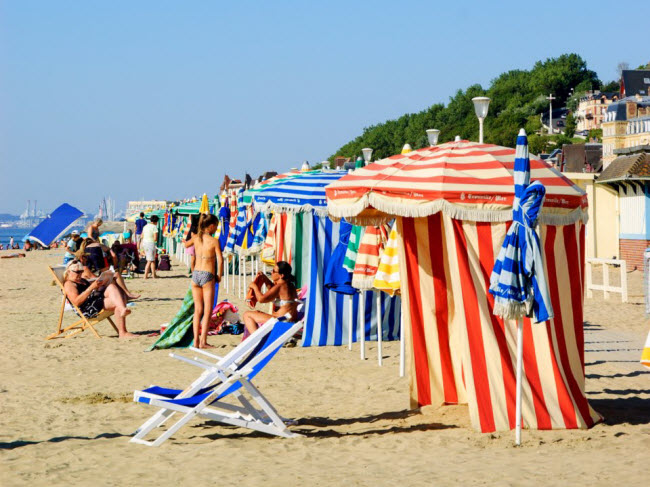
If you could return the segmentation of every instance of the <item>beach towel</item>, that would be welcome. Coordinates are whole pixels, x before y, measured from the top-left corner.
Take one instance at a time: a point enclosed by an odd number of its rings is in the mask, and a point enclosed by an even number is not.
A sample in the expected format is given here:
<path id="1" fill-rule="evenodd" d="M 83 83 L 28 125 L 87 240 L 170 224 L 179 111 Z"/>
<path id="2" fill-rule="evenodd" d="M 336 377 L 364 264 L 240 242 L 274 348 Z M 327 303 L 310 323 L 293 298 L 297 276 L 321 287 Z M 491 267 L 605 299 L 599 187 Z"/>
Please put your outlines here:
<path id="1" fill-rule="evenodd" d="M 359 245 L 355 262 L 352 279 L 352 286 L 361 290 L 367 290 L 372 289 L 374 280 L 379 264 L 379 256 L 388 237 L 388 233 L 389 229 L 387 225 L 379 226 L 367 226 L 364 232 Z"/>
<path id="2" fill-rule="evenodd" d="M 353 226 L 348 241 L 348 245 L 343 263 L 344 268 L 349 272 L 353 273 L 356 261 L 357 253 L 365 227 L 361 226 Z"/>
<path id="3" fill-rule="evenodd" d="M 388 240 L 384 247 L 379 259 L 379 266 L 373 283 L 373 287 L 378 290 L 385 292 L 392 296 L 399 293 L 401 285 L 399 269 L 398 246 L 397 221 L 395 222 L 391 229 Z"/>
<path id="4" fill-rule="evenodd" d="M 151 351 L 156 349 L 179 348 L 186 348 L 192 345 L 194 336 L 192 330 L 194 310 L 194 303 L 192 293 L 192 286 L 190 285 L 179 310 L 158 339 L 147 351 Z M 219 318 L 219 313 L 221 302 L 213 306 L 212 317 Z M 215 283 L 215 302 L 218 296 L 219 284 Z"/>
<path id="5" fill-rule="evenodd" d="M 158 339 L 147 351 L 151 351 L 157 349 L 165 349 L 174 347 L 183 348 L 191 346 L 193 341 L 192 325 L 193 321 L 194 307 L 191 285 L 190 285 L 182 303 L 181 307 L 169 324 L 165 330 Z"/>
<path id="6" fill-rule="evenodd" d="M 339 235 L 339 241 L 331 257 L 326 264 L 324 287 L 338 293 L 349 295 L 355 294 L 357 291 L 352 285 L 352 273 L 347 270 L 343 265 L 348 246 L 349 241 L 353 226 L 343 220 L 340 222 Z"/>
<path id="7" fill-rule="evenodd" d="M 292 260 L 291 244 L 293 240 L 294 215 L 275 213 L 272 218 L 262 254 L 262 261 L 269 265 L 275 265 L 276 262 L 285 261 L 291 264 Z"/>

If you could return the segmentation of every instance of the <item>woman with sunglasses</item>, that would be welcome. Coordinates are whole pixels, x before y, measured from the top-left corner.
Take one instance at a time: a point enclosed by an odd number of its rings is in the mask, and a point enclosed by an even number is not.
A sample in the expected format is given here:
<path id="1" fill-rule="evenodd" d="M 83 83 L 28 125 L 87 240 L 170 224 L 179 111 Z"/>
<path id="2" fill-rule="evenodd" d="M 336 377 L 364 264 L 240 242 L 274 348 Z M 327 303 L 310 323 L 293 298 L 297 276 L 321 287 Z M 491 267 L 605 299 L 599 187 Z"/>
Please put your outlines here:
<path id="1" fill-rule="evenodd" d="M 64 274 L 64 289 L 69 300 L 80 309 L 85 317 L 94 317 L 104 309 L 113 311 L 120 339 L 137 336 L 128 332 L 126 328 L 126 318 L 131 312 L 126 306 L 126 300 L 121 290 L 113 283 L 108 284 L 97 279 L 91 283 L 82 277 L 85 267 L 76 259 L 69 263 Z"/>
<path id="2" fill-rule="evenodd" d="M 248 311 L 243 314 L 243 318 L 247 332 L 252 333 L 256 330 L 263 324 L 273 317 L 278 318 L 287 315 L 291 321 L 297 321 L 297 307 L 299 302 L 297 298 L 297 291 L 294 283 L 296 278 L 291 274 L 292 269 L 291 265 L 283 261 L 279 261 L 274 267 L 271 273 L 271 280 L 261 272 L 257 274 L 256 278 L 249 286 L 249 290 L 254 296 L 256 301 L 260 303 L 274 302 L 274 310 L 272 314 L 265 313 L 260 311 Z M 267 289 L 266 293 L 261 293 L 261 286 L 266 285 Z"/>

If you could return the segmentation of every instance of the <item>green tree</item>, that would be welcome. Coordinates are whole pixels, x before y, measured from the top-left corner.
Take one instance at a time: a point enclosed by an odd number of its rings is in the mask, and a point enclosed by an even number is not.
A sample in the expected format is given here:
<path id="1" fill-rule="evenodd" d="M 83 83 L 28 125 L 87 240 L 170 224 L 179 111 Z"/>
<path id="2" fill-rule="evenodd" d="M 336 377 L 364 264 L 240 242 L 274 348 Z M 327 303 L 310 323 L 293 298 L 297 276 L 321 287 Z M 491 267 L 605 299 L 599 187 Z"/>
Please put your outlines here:
<path id="1" fill-rule="evenodd" d="M 608 93 L 612 92 L 616 93 L 620 92 L 620 81 L 610 81 L 602 86 L 601 89 L 602 92 Z"/>
<path id="2" fill-rule="evenodd" d="M 567 116 L 565 126 L 564 135 L 569 138 L 572 138 L 575 134 L 576 129 L 577 127 L 577 123 L 572 113 L 569 113 Z"/>
<path id="3" fill-rule="evenodd" d="M 476 96 L 488 96 L 491 100 L 489 114 L 485 121 L 485 142 L 514 147 L 519 129 L 524 127 L 535 143 L 537 153 L 545 152 L 550 142 L 547 138 L 533 139 L 533 135 L 541 129 L 539 114 L 548 110 L 547 96 L 550 92 L 557 98 L 553 106 L 562 106 L 571 95 L 573 87 L 576 94 L 571 99 L 578 97 L 579 90 L 598 89 L 601 84 L 594 72 L 588 69 L 584 60 L 576 54 L 565 54 L 559 57 L 537 62 L 531 70 L 510 70 L 493 79 L 487 89 L 477 84 L 458 90 L 446 105 L 436 104 L 418 113 L 406 114 L 394 120 L 390 120 L 365 128 L 361 134 L 341 147 L 330 158 L 331 162 L 335 156 L 353 157 L 361 153 L 361 148 L 370 147 L 374 149 L 373 158 L 384 158 L 400 152 L 403 145 L 408 142 L 415 149 L 428 146 L 425 130 L 429 128 L 441 129 L 439 143 L 450 141 L 457 135 L 470 140 L 478 140 L 479 127 L 471 99 Z"/>

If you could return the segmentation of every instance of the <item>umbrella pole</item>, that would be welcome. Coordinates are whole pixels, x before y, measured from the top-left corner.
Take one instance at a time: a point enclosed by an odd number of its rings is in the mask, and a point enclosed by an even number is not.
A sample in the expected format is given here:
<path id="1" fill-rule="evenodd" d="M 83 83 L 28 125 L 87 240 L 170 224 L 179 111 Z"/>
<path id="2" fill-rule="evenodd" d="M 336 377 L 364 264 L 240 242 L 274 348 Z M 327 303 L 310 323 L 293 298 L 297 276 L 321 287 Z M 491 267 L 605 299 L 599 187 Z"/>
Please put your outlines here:
<path id="1" fill-rule="evenodd" d="M 382 317 L 381 296 L 381 292 L 377 290 L 377 296 L 376 300 L 377 306 L 377 333 L 378 355 L 378 365 L 382 367 L 382 346 L 383 334 Z"/>
<path id="2" fill-rule="evenodd" d="M 227 293 L 229 290 L 229 284 L 228 280 L 229 272 L 229 259 L 230 258 L 226 257 L 225 266 L 225 289 Z"/>
<path id="3" fill-rule="evenodd" d="M 382 360 L 382 348 L 384 336 L 384 330 L 381 315 L 381 291 L 377 291 L 377 362 L 381 368 L 383 363 Z"/>
<path id="4" fill-rule="evenodd" d="M 354 295 L 350 293 L 349 298 L 348 321 L 348 346 L 349 350 L 352 350 L 353 332 L 353 299 Z"/>
<path id="5" fill-rule="evenodd" d="M 236 256 L 239 260 L 239 270 L 237 282 L 237 297 L 238 295 L 241 299 L 241 255 Z"/>
<path id="6" fill-rule="evenodd" d="M 399 376 L 404 378 L 405 372 L 405 342 L 404 337 L 405 333 L 404 326 L 404 310 L 403 306 L 400 306 L 400 361 Z"/>
<path id="7" fill-rule="evenodd" d="M 360 338 L 360 356 L 361 360 L 366 360 L 365 349 L 365 291 L 360 291 L 360 318 L 359 322 Z"/>
<path id="8" fill-rule="evenodd" d="M 522 414 L 522 405 L 521 401 L 522 389 L 523 350 L 523 319 L 519 318 L 517 321 L 517 347 L 516 392 L 516 445 L 521 445 Z"/>

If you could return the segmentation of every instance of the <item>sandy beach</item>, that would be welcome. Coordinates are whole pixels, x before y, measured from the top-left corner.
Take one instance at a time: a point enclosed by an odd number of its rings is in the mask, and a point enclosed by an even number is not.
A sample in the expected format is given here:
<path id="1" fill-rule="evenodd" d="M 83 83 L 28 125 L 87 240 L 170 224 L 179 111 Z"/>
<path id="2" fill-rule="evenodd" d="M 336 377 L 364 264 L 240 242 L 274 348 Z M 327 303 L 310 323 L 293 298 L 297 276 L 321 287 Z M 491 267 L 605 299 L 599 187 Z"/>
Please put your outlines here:
<path id="1" fill-rule="evenodd" d="M 130 436 L 154 409 L 132 402 L 133 391 L 154 384 L 184 387 L 198 374 L 194 368 L 169 358 L 167 351 L 143 352 L 156 338 L 148 336 L 175 315 L 189 284 L 186 268 L 176 262 L 171 272 L 161 272 L 161 280 L 128 280 L 131 291 L 142 294 L 127 322 L 129 330 L 143 335 L 131 341 L 118 341 L 106 321 L 97 328 L 104 337 L 97 340 L 89 331 L 71 339 L 44 340 L 55 329 L 61 297 L 46 268 L 62 261 L 62 250 L 30 252 L 25 259 L 0 260 L 0 312 L 4 332 L 0 368 L 0 482 L 3 486 L 78 485 L 312 485 L 489 485 L 647 485 L 650 450 L 650 371 L 637 362 L 650 324 L 644 315 L 641 271 L 628 274 L 630 303 L 622 304 L 618 295 L 605 302 L 599 292 L 585 302 L 587 394 L 594 408 L 607 418 L 590 430 L 548 431 L 524 431 L 522 448 L 514 448 L 514 433 L 480 434 L 471 428 L 465 406 L 428 407 L 421 411 L 409 411 L 408 380 L 398 376 L 399 343 L 386 343 L 384 367 L 377 367 L 375 344 L 368 344 L 368 360 L 360 361 L 357 344 L 351 353 L 346 347 L 284 348 L 255 382 L 284 416 L 298 420 L 292 431 L 302 434 L 301 438 L 283 439 L 198 420 L 183 428 L 159 449 L 129 443 Z M 238 344 L 241 336 L 218 336 L 208 339 L 220 353 Z M 240 305 L 233 295 L 221 295 Z"/>

